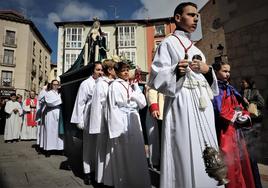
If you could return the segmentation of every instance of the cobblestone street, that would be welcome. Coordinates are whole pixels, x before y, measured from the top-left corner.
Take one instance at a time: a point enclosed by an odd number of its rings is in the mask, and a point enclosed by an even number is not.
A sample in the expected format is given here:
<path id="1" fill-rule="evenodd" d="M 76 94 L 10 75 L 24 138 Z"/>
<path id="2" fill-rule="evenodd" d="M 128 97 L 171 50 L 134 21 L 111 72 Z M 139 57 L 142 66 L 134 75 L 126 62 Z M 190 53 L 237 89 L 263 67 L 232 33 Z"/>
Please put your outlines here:
<path id="1" fill-rule="evenodd" d="M 0 137 L 0 188 L 43 188 L 48 187 L 52 188 L 65 187 L 74 188 L 79 187 L 98 188 L 102 188 L 105 186 L 95 185 L 90 186 L 84 185 L 83 180 L 80 178 L 75 176 L 72 171 L 62 170 L 60 168 L 61 163 L 65 161 L 66 157 L 59 155 L 51 155 L 51 157 L 47 158 L 43 155 L 36 152 L 34 148 L 35 141 L 22 141 L 15 143 L 4 143 L 3 136 L 2 134 Z M 260 171 L 263 184 L 263 188 L 268 188 L 268 165 L 259 164 Z M 151 172 L 152 178 L 152 184 L 156 185 L 158 178 L 157 174 Z"/>

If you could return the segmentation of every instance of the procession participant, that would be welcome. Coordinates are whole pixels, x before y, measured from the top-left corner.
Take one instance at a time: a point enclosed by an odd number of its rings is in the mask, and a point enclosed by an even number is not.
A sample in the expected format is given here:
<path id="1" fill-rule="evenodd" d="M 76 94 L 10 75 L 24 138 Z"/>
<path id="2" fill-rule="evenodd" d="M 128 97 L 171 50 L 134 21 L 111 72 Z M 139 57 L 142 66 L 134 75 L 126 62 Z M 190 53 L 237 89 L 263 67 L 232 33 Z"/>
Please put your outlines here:
<path id="1" fill-rule="evenodd" d="M 92 99 L 90 114 L 90 119 L 89 134 L 97 134 L 96 153 L 95 174 L 95 178 L 98 183 L 102 183 L 112 186 L 111 182 L 112 180 L 110 170 L 108 170 L 109 166 L 109 153 L 106 152 L 107 147 L 106 147 L 108 139 L 107 115 L 107 102 L 108 88 L 111 82 L 115 79 L 116 75 L 114 69 L 115 62 L 112 60 L 104 60 L 102 64 L 104 76 L 100 77 L 96 82 L 95 90 Z M 106 157 L 107 154 L 107 160 L 105 163 Z"/>
<path id="2" fill-rule="evenodd" d="M 71 119 L 71 123 L 75 123 L 76 124 L 78 128 L 83 130 L 83 157 L 84 179 L 84 183 L 88 185 L 91 184 L 91 175 L 94 171 L 96 143 L 96 136 L 94 135 L 89 135 L 89 126 L 90 108 L 92 101 L 92 96 L 94 92 L 96 79 L 103 75 L 101 62 L 97 61 L 96 63 L 95 61 L 92 71 L 92 76 L 82 82 L 80 86 L 77 94 L 75 103 Z"/>
<path id="3" fill-rule="evenodd" d="M 259 91 L 256 87 L 255 82 L 249 77 L 244 77 L 246 78 L 242 78 L 241 85 L 241 90 L 240 92 L 244 99 L 244 107 L 248 109 L 252 122 L 252 127 L 243 127 L 242 130 L 245 138 L 250 159 L 254 177 L 256 188 L 262 188 L 261 180 L 258 167 L 257 160 L 260 154 L 260 150 L 258 142 L 260 142 L 260 138 L 261 138 L 260 134 L 262 129 L 262 127 L 261 123 L 263 119 L 263 116 L 261 112 L 265 105 L 265 101 Z M 252 105 L 254 110 L 252 111 L 251 109 Z"/>
<path id="4" fill-rule="evenodd" d="M 156 167 L 158 171 L 160 166 L 161 137 L 162 123 L 163 117 L 164 99 L 164 95 L 161 93 L 151 88 L 147 87 L 146 97 L 148 102 L 148 106 L 149 106 L 146 118 L 146 129 L 148 137 L 149 153 L 149 162 L 152 168 Z"/>
<path id="5" fill-rule="evenodd" d="M 40 92 L 37 98 L 38 100 L 37 106 L 36 119 L 38 125 L 37 128 L 37 145 L 39 145 L 39 149 L 43 148 L 44 146 L 44 135 L 45 113 L 44 114 L 46 106 L 45 100 L 45 96 L 48 91 L 50 88 L 51 84 L 49 83 L 45 83 L 42 90 Z M 39 151 L 38 151 L 39 153 L 41 152 Z"/>
<path id="6" fill-rule="evenodd" d="M 37 137 L 37 124 L 35 120 L 36 118 L 36 111 L 37 101 L 35 91 L 30 91 L 29 94 L 30 94 L 29 98 L 28 98 L 23 102 L 24 118 L 21 132 L 20 137 L 23 140 L 29 140 L 36 139 Z"/>
<path id="7" fill-rule="evenodd" d="M 61 106 L 60 106 L 62 103 L 61 96 L 58 92 L 59 85 L 59 81 L 57 80 L 52 80 L 51 83 L 51 87 L 50 89 L 45 95 L 46 108 L 44 113 L 45 117 L 44 116 L 45 121 L 44 130 L 44 149 L 46 152 L 46 157 L 50 157 L 51 153 L 50 151 L 53 150 L 63 150 L 64 146 L 63 139 L 59 137 L 59 115 Z"/>
<path id="8" fill-rule="evenodd" d="M 217 82 L 215 75 L 211 68 L 206 64 L 204 55 L 190 40 L 191 33 L 196 29 L 199 15 L 196 4 L 189 2 L 179 4 L 175 9 L 174 17 L 176 28 L 173 34 L 165 38 L 159 46 L 155 54 L 149 79 L 148 86 L 164 94 L 165 96 L 164 119 L 163 123 L 161 152 L 160 183 L 160 188 L 178 188 L 217 187 L 217 182 L 206 173 L 205 166 L 202 155 L 207 143 L 212 147 L 218 149 L 215 127 L 213 107 L 211 101 L 218 91 Z M 204 75 L 209 74 L 212 80 L 209 85 Z M 199 58 L 194 58 L 197 54 Z"/>
<path id="9" fill-rule="evenodd" d="M 23 113 L 23 111 L 20 104 L 16 101 L 16 97 L 17 98 L 15 93 L 11 93 L 13 94 L 10 94 L 10 100 L 6 102 L 5 108 L 5 112 L 7 113 L 5 126 L 4 137 L 5 142 L 8 143 L 15 141 L 18 141 L 20 133 L 22 120 L 21 116 Z"/>
<path id="10" fill-rule="evenodd" d="M 217 78 L 220 91 L 219 95 L 215 97 L 213 101 L 215 114 L 216 124 L 216 128 L 218 136 L 219 145 L 224 156 L 227 166 L 227 177 L 230 182 L 226 186 L 226 188 L 255 188 L 254 179 L 250 162 L 249 156 L 246 145 L 243 135 L 241 127 L 250 125 L 250 121 L 249 113 L 243 108 L 242 104 L 243 98 L 239 93 L 228 81 L 230 77 L 230 67 L 229 63 L 225 62 L 217 62 L 212 65 L 216 73 Z"/>
<path id="11" fill-rule="evenodd" d="M 16 97 L 18 99 L 16 99 L 19 104 L 20 104 L 22 109 L 23 109 L 23 96 L 21 94 L 17 94 Z M 21 127 L 22 127 L 24 119 L 24 109 L 23 112 L 20 116 L 22 121 L 21 122 L 20 128 Z"/>
<path id="12" fill-rule="evenodd" d="M 138 109 L 143 109 L 146 105 L 146 100 L 137 83 L 129 84 L 129 64 L 121 61 L 115 65 L 115 70 L 118 78 L 111 83 L 108 92 L 108 124 L 110 143 L 110 162 L 112 170 L 113 184 L 114 188 L 147 188 L 151 187 L 149 174 L 145 152 L 145 148 L 139 113 L 138 114 Z"/>

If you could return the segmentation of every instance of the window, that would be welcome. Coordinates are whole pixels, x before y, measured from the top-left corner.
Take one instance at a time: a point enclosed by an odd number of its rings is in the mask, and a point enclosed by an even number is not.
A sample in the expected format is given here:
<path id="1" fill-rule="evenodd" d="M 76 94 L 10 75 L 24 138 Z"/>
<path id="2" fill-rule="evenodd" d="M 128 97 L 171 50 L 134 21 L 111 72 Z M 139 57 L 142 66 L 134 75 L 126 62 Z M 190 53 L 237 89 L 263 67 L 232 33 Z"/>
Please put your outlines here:
<path id="1" fill-rule="evenodd" d="M 70 54 L 66 53 L 65 57 L 65 61 L 64 72 L 66 72 L 73 64 L 76 60 L 78 55 L 76 54 Z"/>
<path id="2" fill-rule="evenodd" d="M 136 65 L 136 49 L 131 48 L 129 49 L 119 49 L 119 56 L 123 56 L 127 59 L 132 61 L 134 65 L 135 63 Z"/>
<path id="3" fill-rule="evenodd" d="M 106 49 L 109 49 L 109 34 L 104 32 L 103 31 L 102 35 L 105 39 L 105 45 Z"/>
<path id="4" fill-rule="evenodd" d="M 165 28 L 164 24 L 160 24 L 162 25 L 155 25 L 155 36 L 161 36 L 165 35 Z"/>
<path id="5" fill-rule="evenodd" d="M 42 62 L 42 50 L 40 48 L 39 61 Z"/>
<path id="6" fill-rule="evenodd" d="M 3 64 L 10 65 L 14 65 L 15 64 L 14 57 L 14 50 L 4 49 L 4 53 Z"/>
<path id="7" fill-rule="evenodd" d="M 135 37 L 136 33 L 135 32 L 135 26 L 119 26 L 118 29 L 118 46 L 121 47 L 135 47 Z"/>
<path id="8" fill-rule="evenodd" d="M 33 45 L 33 54 L 35 57 L 35 53 L 36 43 L 34 40 Z"/>
<path id="9" fill-rule="evenodd" d="M 15 41 L 16 43 L 15 38 L 15 31 L 6 30 L 5 43 L 5 44 L 10 45 L 15 45 Z"/>
<path id="10" fill-rule="evenodd" d="M 48 57 L 46 55 L 45 57 L 45 68 L 47 68 L 47 61 Z"/>
<path id="11" fill-rule="evenodd" d="M 68 48 L 81 48 L 82 46 L 82 28 L 66 28 L 65 31 L 66 35 L 65 36 L 65 47 Z"/>
<path id="12" fill-rule="evenodd" d="M 2 71 L 1 78 L 1 85 L 8 87 L 11 87 L 12 85 L 12 72 L 10 71 Z"/>
<path id="13" fill-rule="evenodd" d="M 37 70 L 35 63 L 35 59 L 32 59 L 32 71 L 31 72 L 34 77 L 36 74 L 36 68 Z"/>

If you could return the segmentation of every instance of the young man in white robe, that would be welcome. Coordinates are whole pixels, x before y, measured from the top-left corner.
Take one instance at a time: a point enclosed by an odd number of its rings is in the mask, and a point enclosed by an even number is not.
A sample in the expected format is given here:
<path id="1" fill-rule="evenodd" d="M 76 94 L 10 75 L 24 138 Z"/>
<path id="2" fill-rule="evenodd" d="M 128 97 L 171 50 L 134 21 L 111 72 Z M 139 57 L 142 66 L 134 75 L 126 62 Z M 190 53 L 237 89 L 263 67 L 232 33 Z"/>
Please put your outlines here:
<path id="1" fill-rule="evenodd" d="M 103 75 L 101 62 L 95 62 L 93 67 L 92 76 L 82 82 L 80 86 L 77 94 L 75 103 L 71 119 L 71 123 L 75 123 L 76 124 L 78 128 L 83 130 L 83 157 L 84 179 L 84 183 L 87 185 L 91 184 L 92 174 L 94 171 L 96 148 L 96 135 L 90 135 L 89 132 L 89 126 L 90 108 L 92 101 L 92 97 L 95 89 L 95 85 L 96 79 Z"/>
<path id="2" fill-rule="evenodd" d="M 62 102 L 60 93 L 58 91 L 59 85 L 59 81 L 57 80 L 52 80 L 50 89 L 45 95 L 45 99 L 46 107 L 45 112 L 44 139 L 44 148 L 43 148 L 46 153 L 46 157 L 50 157 L 51 153 L 50 151 L 53 150 L 62 150 L 64 149 L 64 145 L 63 140 L 59 135 L 59 118 L 60 110 Z"/>
<path id="3" fill-rule="evenodd" d="M 14 141 L 18 141 L 20 134 L 22 120 L 21 116 L 23 113 L 23 111 L 20 104 L 16 100 L 16 95 L 17 94 L 13 93 L 10 95 L 10 99 L 7 103 L 6 101 L 5 112 L 7 113 L 6 124 L 5 123 L 4 138 L 5 142 L 9 143 Z"/>
<path id="4" fill-rule="evenodd" d="M 106 185 L 112 186 L 112 178 L 110 168 L 109 153 L 107 153 L 108 132 L 107 117 L 107 102 L 108 90 L 109 86 L 115 78 L 116 76 L 114 69 L 115 62 L 112 60 L 104 60 L 102 64 L 104 76 L 97 79 L 94 93 L 92 99 L 91 109 L 90 114 L 90 119 L 89 134 L 97 134 L 96 150 L 95 179 L 98 183 L 103 183 Z"/>
<path id="5" fill-rule="evenodd" d="M 44 146 L 44 129 L 45 119 L 45 115 L 44 111 L 46 107 L 45 98 L 46 93 L 47 93 L 50 86 L 50 85 L 51 84 L 47 83 L 40 92 L 37 99 L 38 99 L 37 107 L 36 120 L 38 125 L 37 126 L 37 145 L 39 145 L 39 149 L 42 149 Z M 40 151 L 39 152 L 40 154 Z"/>
<path id="6" fill-rule="evenodd" d="M 144 108 L 146 105 L 146 99 L 138 85 L 138 82 L 130 85 L 129 80 L 129 64 L 120 61 L 115 66 L 115 70 L 118 78 L 111 83 L 108 92 L 108 121 L 109 139 L 110 145 L 108 145 L 110 152 L 110 164 L 112 169 L 113 185 L 116 188 L 150 188 L 151 186 L 149 173 L 142 130 L 140 118 L 138 110 Z"/>
<path id="7" fill-rule="evenodd" d="M 35 120 L 36 112 L 37 100 L 36 96 L 35 91 L 30 91 L 30 95 L 23 103 L 24 119 L 23 117 L 22 131 L 21 129 L 20 139 L 23 140 L 32 140 L 37 138 L 37 124 Z"/>
<path id="8" fill-rule="evenodd" d="M 176 28 L 173 34 L 165 38 L 159 46 L 155 54 L 149 79 L 148 86 L 157 90 L 165 95 L 165 100 L 162 136 L 162 141 L 160 179 L 160 188 L 217 188 L 217 182 L 206 173 L 202 152 L 205 148 L 205 141 L 211 146 L 218 149 L 213 108 L 211 101 L 214 95 L 218 94 L 216 79 L 215 75 L 212 69 L 206 64 L 204 54 L 196 47 L 195 47 L 190 39 L 190 34 L 197 28 L 198 16 L 197 7 L 194 3 L 186 2 L 177 6 L 174 12 L 174 17 Z M 215 90 L 213 94 L 211 87 Z"/>

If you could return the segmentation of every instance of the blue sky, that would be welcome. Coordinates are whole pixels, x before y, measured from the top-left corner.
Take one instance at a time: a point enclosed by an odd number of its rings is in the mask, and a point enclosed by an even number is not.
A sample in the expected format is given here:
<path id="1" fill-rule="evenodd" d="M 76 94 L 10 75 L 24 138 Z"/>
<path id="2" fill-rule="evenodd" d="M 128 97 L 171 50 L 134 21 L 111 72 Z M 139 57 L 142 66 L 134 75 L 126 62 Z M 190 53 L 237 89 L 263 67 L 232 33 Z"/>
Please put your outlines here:
<path id="1" fill-rule="evenodd" d="M 57 55 L 57 29 L 53 22 L 66 21 L 81 21 L 92 20 L 93 17 L 97 17 L 101 19 L 109 20 L 114 19 L 132 19 L 157 18 L 167 17 L 172 16 L 174 8 L 181 2 L 185 0 L 94 0 L 96 1 L 90 0 L 0 0 L 0 9 L 4 9 L 15 10 L 21 13 L 29 19 L 33 21 L 45 39 L 53 50 L 51 59 L 53 63 L 56 63 Z M 208 0 L 188 0 L 195 3 L 201 8 Z M 197 35 L 199 35 L 200 31 L 196 31 Z"/>

